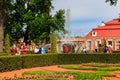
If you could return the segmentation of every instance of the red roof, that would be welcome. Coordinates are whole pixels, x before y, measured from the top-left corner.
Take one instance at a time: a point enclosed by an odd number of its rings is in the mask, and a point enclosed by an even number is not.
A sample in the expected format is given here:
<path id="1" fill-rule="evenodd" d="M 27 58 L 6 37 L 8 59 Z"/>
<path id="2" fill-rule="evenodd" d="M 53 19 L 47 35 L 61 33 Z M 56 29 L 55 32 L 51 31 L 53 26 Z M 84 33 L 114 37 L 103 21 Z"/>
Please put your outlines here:
<path id="1" fill-rule="evenodd" d="M 117 19 L 110 20 L 112 21 L 104 22 L 105 25 L 96 27 L 97 28 L 94 28 L 85 36 L 86 38 L 91 37 L 93 37 L 92 34 L 92 32 L 96 32 L 96 36 L 93 36 L 96 37 L 109 37 L 107 36 L 111 37 L 116 36 L 120 36 L 120 21 L 119 20 L 120 18 L 115 18 Z"/>
<path id="2" fill-rule="evenodd" d="M 107 25 L 120 25 L 120 21 L 119 23 L 120 19 L 120 18 L 115 18 L 117 19 L 114 19 L 110 21 L 105 23 Z"/>

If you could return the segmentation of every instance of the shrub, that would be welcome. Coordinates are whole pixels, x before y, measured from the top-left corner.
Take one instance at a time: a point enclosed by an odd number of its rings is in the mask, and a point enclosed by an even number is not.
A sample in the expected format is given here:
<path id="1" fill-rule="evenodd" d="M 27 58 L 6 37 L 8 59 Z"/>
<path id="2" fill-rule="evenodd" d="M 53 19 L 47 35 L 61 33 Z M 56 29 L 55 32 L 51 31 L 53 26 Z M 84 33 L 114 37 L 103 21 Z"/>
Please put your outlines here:
<path id="1" fill-rule="evenodd" d="M 10 53 L 10 41 L 9 36 L 10 35 L 6 34 L 5 39 L 5 51 L 4 49 L 5 53 Z"/>
<path id="2" fill-rule="evenodd" d="M 19 56 L 4 56 L 0 57 L 0 72 L 10 71 L 15 70 L 21 69 L 22 68 L 22 64 L 21 57 Z"/>
<path id="3" fill-rule="evenodd" d="M 53 32 L 51 36 L 51 49 L 50 53 L 57 53 L 57 44 L 56 46 L 57 43 L 56 38 L 56 34 Z"/>
<path id="4" fill-rule="evenodd" d="M 38 67 L 43 66 L 55 65 L 66 64 L 74 64 L 89 63 L 120 63 L 120 54 L 115 53 L 117 54 L 51 54 L 47 53 L 49 54 L 29 54 L 25 55 L 13 56 L 0 56 L 0 72 L 9 71 L 17 69 L 26 68 Z"/>

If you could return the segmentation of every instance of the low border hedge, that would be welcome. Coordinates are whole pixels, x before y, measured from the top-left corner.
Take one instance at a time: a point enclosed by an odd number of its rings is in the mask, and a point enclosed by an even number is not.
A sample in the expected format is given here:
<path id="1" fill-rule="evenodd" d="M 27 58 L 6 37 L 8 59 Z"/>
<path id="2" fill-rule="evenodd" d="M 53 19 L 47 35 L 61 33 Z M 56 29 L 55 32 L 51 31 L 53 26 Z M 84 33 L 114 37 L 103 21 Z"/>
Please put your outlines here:
<path id="1" fill-rule="evenodd" d="M 53 65 L 68 64 L 74 64 L 89 63 L 93 62 L 96 63 L 120 63 L 120 54 L 114 53 L 116 54 L 33 54 L 12 56 L 0 56 L 0 72 L 10 71 L 12 70 L 16 70 L 24 68 L 30 68 L 34 67 L 47 66 Z"/>

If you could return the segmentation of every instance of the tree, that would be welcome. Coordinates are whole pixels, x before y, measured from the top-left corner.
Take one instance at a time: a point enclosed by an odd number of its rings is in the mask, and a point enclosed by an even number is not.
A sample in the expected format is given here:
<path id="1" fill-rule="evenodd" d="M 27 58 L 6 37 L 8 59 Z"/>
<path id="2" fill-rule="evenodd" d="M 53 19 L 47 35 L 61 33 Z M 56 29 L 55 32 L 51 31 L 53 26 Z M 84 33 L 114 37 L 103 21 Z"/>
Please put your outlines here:
<path id="1" fill-rule="evenodd" d="M 110 2 L 110 5 L 116 5 L 118 0 L 106 0 L 106 2 Z"/>
<path id="2" fill-rule="evenodd" d="M 4 34 L 3 35 L 4 29 L 3 31 L 4 25 L 4 0 L 0 0 L 0 52 L 3 52 L 3 46 Z"/>
<path id="3" fill-rule="evenodd" d="M 64 31 L 64 22 L 65 24 L 64 10 L 62 10 L 58 11 L 55 15 L 52 15 L 50 14 L 53 8 L 52 4 L 52 0 L 9 0 L 9 5 L 5 4 L 7 5 L 5 9 L 6 9 L 6 14 L 5 23 L 6 21 L 5 30 L 5 34 L 7 34 L 7 33 L 11 36 L 13 40 L 16 40 L 20 38 L 24 37 L 25 41 L 27 42 L 28 39 L 35 40 L 33 41 L 44 40 L 49 41 L 50 39 L 50 32 L 51 28 L 55 30 L 53 31 Z"/>

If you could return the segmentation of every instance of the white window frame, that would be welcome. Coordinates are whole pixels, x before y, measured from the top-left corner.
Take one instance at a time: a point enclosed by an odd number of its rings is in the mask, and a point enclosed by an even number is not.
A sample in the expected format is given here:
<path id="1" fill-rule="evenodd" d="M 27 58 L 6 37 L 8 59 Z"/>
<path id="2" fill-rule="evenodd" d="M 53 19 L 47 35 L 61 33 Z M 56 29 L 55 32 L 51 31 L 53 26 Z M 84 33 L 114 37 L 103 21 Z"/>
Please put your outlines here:
<path id="1" fill-rule="evenodd" d="M 97 32 L 93 31 L 92 34 L 92 36 L 97 36 Z"/>

